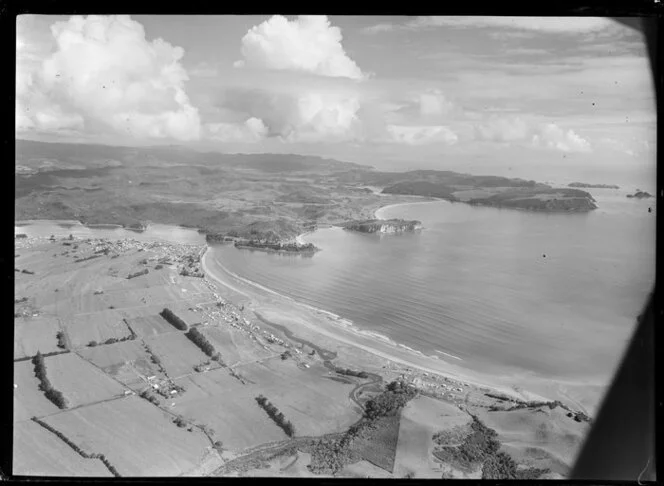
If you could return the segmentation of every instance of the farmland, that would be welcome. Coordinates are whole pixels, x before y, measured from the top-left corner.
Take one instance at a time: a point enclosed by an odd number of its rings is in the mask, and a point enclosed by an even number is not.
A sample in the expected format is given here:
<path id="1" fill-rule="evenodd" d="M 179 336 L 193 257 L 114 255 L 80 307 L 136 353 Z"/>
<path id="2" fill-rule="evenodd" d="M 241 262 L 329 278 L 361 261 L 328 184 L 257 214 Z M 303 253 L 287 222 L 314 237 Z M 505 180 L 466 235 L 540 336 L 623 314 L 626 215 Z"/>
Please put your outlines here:
<path id="1" fill-rule="evenodd" d="M 82 457 L 69 447 L 64 447 L 60 439 L 39 425 L 31 421 L 27 421 L 14 425 L 14 473 L 19 475 L 26 474 L 38 476 L 79 476 L 102 477 L 112 476 L 102 463 L 96 460 L 89 460 Z"/>
<path id="2" fill-rule="evenodd" d="M 14 417 L 16 473 L 73 476 L 172 476 L 176 475 L 323 476 L 332 473 L 341 477 L 464 477 L 433 457 L 433 435 L 470 421 L 461 399 L 499 434 L 503 449 L 524 465 L 550 468 L 553 474 L 564 475 L 584 427 L 557 409 L 543 415 L 529 410 L 487 412 L 501 402 L 481 389 L 445 376 L 423 373 L 360 345 L 366 337 L 338 338 L 317 314 L 293 308 L 273 298 L 262 304 L 237 283 L 180 275 L 180 260 L 189 265 L 200 255 L 201 247 L 144 241 L 64 237 L 49 239 L 28 238 L 17 239 L 17 267 L 30 269 L 36 273 L 17 273 L 15 286 Z M 389 411 L 389 401 L 373 400 L 385 393 L 385 383 L 395 380 L 429 396 L 409 394 L 406 408 Z M 66 400 L 67 408 L 57 408 L 40 389 L 32 356 L 42 353 L 48 381 Z M 336 463 L 332 449 L 324 449 L 371 416 L 371 425 L 355 438 L 344 461 Z M 186 324 L 175 326 L 162 316 L 165 307 Z M 291 422 L 295 432 L 286 433 L 285 422 Z M 126 278 L 147 268 L 149 272 L 130 279 Z"/>
<path id="3" fill-rule="evenodd" d="M 146 401 L 134 396 L 88 406 L 49 417 L 45 421 L 85 449 L 105 454 L 123 476 L 171 476 L 180 474 L 195 466 L 209 444 L 206 438 L 197 431 L 189 432 L 172 424 L 169 416 Z"/>

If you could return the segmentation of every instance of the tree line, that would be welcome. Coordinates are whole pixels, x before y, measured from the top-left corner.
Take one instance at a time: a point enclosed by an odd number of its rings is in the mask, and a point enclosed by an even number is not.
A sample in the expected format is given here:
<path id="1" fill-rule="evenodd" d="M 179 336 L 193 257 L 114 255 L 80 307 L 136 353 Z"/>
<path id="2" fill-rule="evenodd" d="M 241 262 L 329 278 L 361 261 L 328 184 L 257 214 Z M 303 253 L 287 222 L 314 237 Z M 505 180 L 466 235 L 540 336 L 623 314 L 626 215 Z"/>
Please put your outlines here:
<path id="1" fill-rule="evenodd" d="M 122 477 L 117 470 L 103 454 L 93 453 L 91 454 L 84 451 L 61 432 L 55 429 L 45 422 L 40 420 L 36 417 L 32 417 L 33 421 L 46 429 L 58 437 L 76 452 L 83 457 L 87 459 L 99 459 L 115 477 Z"/>
<path id="2" fill-rule="evenodd" d="M 269 402 L 263 395 L 259 395 L 256 400 L 260 407 L 264 409 L 268 415 L 289 437 L 293 437 L 295 433 L 295 429 L 292 423 L 286 420 L 282 412 L 279 411 L 276 406 Z"/>
<path id="3" fill-rule="evenodd" d="M 221 354 L 217 352 L 212 343 L 196 328 L 192 328 L 184 335 L 208 356 L 212 359 L 221 363 Z"/>
<path id="4" fill-rule="evenodd" d="M 179 330 L 186 331 L 188 328 L 187 324 L 180 318 L 176 315 L 168 308 L 164 308 L 160 314 L 163 318 L 177 329 Z"/>
<path id="5" fill-rule="evenodd" d="M 32 360 L 34 367 L 35 374 L 40 382 L 39 389 L 44 392 L 45 396 L 60 409 L 64 409 L 67 408 L 67 401 L 62 393 L 54 388 L 46 375 L 46 368 L 44 359 L 39 350 Z"/>

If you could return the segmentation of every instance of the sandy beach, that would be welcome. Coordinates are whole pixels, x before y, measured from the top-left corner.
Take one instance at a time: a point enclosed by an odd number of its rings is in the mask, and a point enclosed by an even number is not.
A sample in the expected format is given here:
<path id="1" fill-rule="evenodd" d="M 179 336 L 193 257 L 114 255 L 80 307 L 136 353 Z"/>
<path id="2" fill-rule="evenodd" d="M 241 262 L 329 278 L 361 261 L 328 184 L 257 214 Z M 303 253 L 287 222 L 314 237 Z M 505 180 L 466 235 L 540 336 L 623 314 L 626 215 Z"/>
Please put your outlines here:
<path id="1" fill-rule="evenodd" d="M 376 371 L 388 370 L 397 375 L 401 374 L 426 380 L 427 375 L 442 377 L 478 388 L 500 392 L 524 400 L 548 400 L 548 397 L 529 391 L 517 377 L 502 377 L 498 379 L 465 369 L 450 357 L 448 361 L 438 356 L 428 356 L 373 333 L 359 329 L 346 320 L 328 312 L 313 308 L 260 286 L 230 272 L 212 258 L 209 248 L 202 258 L 202 267 L 206 275 L 217 287 L 220 293 L 234 302 L 243 304 L 247 310 L 259 313 L 268 321 L 285 327 L 299 337 L 313 341 L 323 348 L 337 352 L 341 362 L 351 365 L 369 367 Z"/>

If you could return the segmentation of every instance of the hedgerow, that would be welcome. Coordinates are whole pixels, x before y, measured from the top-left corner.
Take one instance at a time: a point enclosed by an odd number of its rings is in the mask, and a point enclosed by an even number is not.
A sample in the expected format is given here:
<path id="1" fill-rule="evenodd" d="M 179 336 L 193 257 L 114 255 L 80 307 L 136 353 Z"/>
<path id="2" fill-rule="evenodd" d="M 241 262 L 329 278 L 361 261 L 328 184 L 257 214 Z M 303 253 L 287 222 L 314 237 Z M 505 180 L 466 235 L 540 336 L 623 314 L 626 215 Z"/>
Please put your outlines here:
<path id="1" fill-rule="evenodd" d="M 281 412 L 262 395 L 255 398 L 260 407 L 264 409 L 268 415 L 289 437 L 293 437 L 295 433 L 295 429 L 293 425 L 290 421 L 286 420 L 282 412 Z"/>

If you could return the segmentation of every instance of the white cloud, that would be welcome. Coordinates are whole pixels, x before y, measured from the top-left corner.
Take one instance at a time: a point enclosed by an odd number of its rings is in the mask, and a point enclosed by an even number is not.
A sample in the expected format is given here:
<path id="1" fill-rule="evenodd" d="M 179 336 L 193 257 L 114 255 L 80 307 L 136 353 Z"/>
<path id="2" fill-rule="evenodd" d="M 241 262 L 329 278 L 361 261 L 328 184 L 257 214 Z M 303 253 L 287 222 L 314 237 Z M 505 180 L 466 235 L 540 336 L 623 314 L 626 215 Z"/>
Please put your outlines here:
<path id="1" fill-rule="evenodd" d="M 552 122 L 543 126 L 537 134 L 533 135 L 532 142 L 537 147 L 545 147 L 551 149 L 555 149 L 566 152 L 590 152 L 591 148 L 590 143 L 586 140 L 582 138 L 572 130 L 565 131 Z"/>
<path id="2" fill-rule="evenodd" d="M 541 124 L 530 123 L 519 117 L 505 117 L 493 116 L 483 123 L 475 123 L 475 135 L 476 139 L 506 144 L 516 144 L 529 142 L 536 147 L 571 152 L 591 152 L 591 146 L 589 142 L 570 129 L 566 131 L 561 128 L 555 123 Z"/>
<path id="3" fill-rule="evenodd" d="M 304 90 L 293 93 L 262 90 L 251 90 L 235 89 L 227 93 L 224 107 L 238 113 L 262 120 L 267 130 L 267 136 L 277 137 L 286 142 L 319 142 L 348 141 L 353 139 L 358 135 L 359 123 L 358 112 L 360 108 L 359 96 L 355 93 L 329 90 Z"/>
<path id="4" fill-rule="evenodd" d="M 527 139 L 530 129 L 524 120 L 518 117 L 508 118 L 493 117 L 489 121 L 477 125 L 476 127 L 479 137 L 484 140 L 499 142 L 505 142 L 522 141 Z"/>
<path id="5" fill-rule="evenodd" d="M 421 145 L 433 143 L 444 143 L 450 145 L 456 143 L 458 139 L 457 135 L 451 130 L 444 126 L 415 126 L 387 125 L 387 131 L 389 134 L 392 142 L 400 143 L 410 145 Z"/>
<path id="6" fill-rule="evenodd" d="M 497 28 L 535 32 L 564 34 L 595 33 L 616 25 L 616 22 L 608 18 L 598 17 L 518 17 L 496 16 L 485 17 L 477 16 L 426 16 L 418 17 L 403 24 L 379 24 L 363 29 L 368 33 L 375 33 L 399 29 L 419 29 L 437 27 L 466 28 L 470 27 L 481 28 Z"/>
<path id="7" fill-rule="evenodd" d="M 326 16 L 301 16 L 291 21 L 280 15 L 274 15 L 268 20 L 257 26 L 252 27 L 242 39 L 242 52 L 244 59 L 235 63 L 236 68 L 244 66 L 280 70 L 300 71 L 325 76 L 363 79 L 364 75 L 358 66 L 346 53 L 342 45 L 342 36 L 339 28 L 331 25 Z"/>
<path id="8" fill-rule="evenodd" d="M 180 62 L 184 54 L 183 48 L 173 46 L 161 39 L 147 41 L 143 26 L 128 16 L 73 16 L 68 21 L 56 22 L 50 27 L 56 46 L 56 50 L 40 63 L 31 77 L 24 76 L 17 79 L 17 112 L 20 107 L 23 112 L 17 130 L 30 129 L 55 131 L 75 125 L 86 130 L 113 130 L 138 137 L 171 138 L 179 140 L 191 140 L 200 138 L 200 122 L 198 110 L 192 106 L 184 89 L 188 76 Z"/>
<path id="9" fill-rule="evenodd" d="M 441 91 L 437 89 L 433 89 L 423 93 L 419 94 L 418 98 L 420 109 L 420 114 L 423 116 L 430 116 L 443 115 L 449 113 L 453 108 L 453 104 L 446 99 Z"/>
<path id="10" fill-rule="evenodd" d="M 260 118 L 251 117 L 241 124 L 231 123 L 210 123 L 205 126 L 207 138 L 224 142 L 258 142 L 264 139 L 268 133 L 268 129 Z"/>

